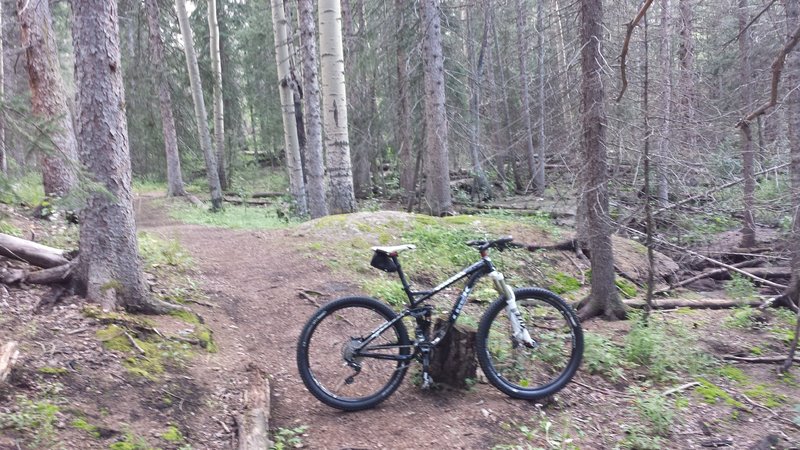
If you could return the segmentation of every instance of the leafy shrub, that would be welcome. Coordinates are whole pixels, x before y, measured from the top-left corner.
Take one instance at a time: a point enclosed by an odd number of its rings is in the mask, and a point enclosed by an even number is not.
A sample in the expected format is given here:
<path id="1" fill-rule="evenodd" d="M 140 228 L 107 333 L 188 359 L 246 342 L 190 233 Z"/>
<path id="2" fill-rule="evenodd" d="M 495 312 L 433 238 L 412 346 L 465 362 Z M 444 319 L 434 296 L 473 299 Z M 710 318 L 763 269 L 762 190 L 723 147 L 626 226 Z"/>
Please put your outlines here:
<path id="1" fill-rule="evenodd" d="M 648 377 L 655 381 L 666 381 L 676 379 L 679 372 L 687 372 L 695 375 L 710 363 L 709 357 L 698 350 L 695 341 L 682 329 L 676 325 L 654 320 L 647 322 L 637 320 L 625 340 L 624 357 L 628 362 L 647 369 Z"/>
<path id="2" fill-rule="evenodd" d="M 736 300 L 740 300 L 742 301 L 751 299 L 756 296 L 757 292 L 751 280 L 736 273 L 734 273 L 731 280 L 727 281 L 725 284 L 725 291 L 728 296 Z"/>

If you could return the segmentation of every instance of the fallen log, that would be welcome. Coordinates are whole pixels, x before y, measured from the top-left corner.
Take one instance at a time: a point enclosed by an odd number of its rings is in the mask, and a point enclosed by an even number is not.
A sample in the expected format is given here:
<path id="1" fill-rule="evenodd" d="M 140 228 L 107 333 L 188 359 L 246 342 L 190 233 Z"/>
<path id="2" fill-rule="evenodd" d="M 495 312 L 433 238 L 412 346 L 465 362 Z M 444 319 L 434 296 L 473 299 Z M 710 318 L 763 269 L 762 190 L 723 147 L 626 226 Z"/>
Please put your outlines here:
<path id="1" fill-rule="evenodd" d="M 0 348 L 0 383 L 5 381 L 17 360 L 19 353 L 17 349 L 17 343 L 14 341 L 9 341 Z"/>
<path id="2" fill-rule="evenodd" d="M 787 356 L 776 356 L 754 357 L 742 357 L 734 355 L 725 355 L 722 360 L 726 360 L 760 364 L 779 364 L 783 363 L 787 360 Z M 800 357 L 793 357 L 793 362 L 800 362 Z"/>
<path id="3" fill-rule="evenodd" d="M 284 196 L 285 194 L 278 192 L 258 192 L 252 193 L 247 195 L 248 198 L 258 199 L 265 198 L 278 198 Z M 225 196 L 237 197 L 241 197 L 241 193 L 235 192 L 225 192 Z"/>
<path id="4" fill-rule="evenodd" d="M 659 309 L 689 308 L 698 309 L 725 309 L 743 306 L 751 306 L 755 307 L 760 306 L 763 302 L 754 300 L 749 301 L 729 300 L 704 299 L 700 300 L 684 299 L 668 299 L 658 300 L 654 299 L 652 302 L 652 309 Z M 623 304 L 630 307 L 640 309 L 645 307 L 646 303 L 644 300 L 634 299 L 623 300 Z"/>
<path id="5" fill-rule="evenodd" d="M 272 443 L 269 439 L 270 395 L 271 391 L 269 380 L 259 368 L 252 364 L 247 367 L 249 386 L 244 398 L 244 411 L 238 422 L 239 450 L 261 450 L 271 448 Z"/>
<path id="6" fill-rule="evenodd" d="M 50 268 L 62 265 L 68 262 L 65 251 L 60 249 L 54 248 L 6 234 L 0 233 L 0 256 L 4 256 L 13 259 L 26 262 L 32 265 L 44 268 Z"/>
<path id="7" fill-rule="evenodd" d="M 761 268 L 748 268 L 743 270 L 752 275 L 766 279 L 783 278 L 790 278 L 792 273 L 791 267 L 763 267 Z"/>
<path id="8" fill-rule="evenodd" d="M 693 251 L 688 249 L 654 237 L 652 240 L 660 245 L 671 247 L 679 250 L 688 254 L 702 259 L 717 266 L 723 267 L 729 270 L 734 271 L 746 277 L 765 285 L 773 287 L 782 290 L 786 290 L 787 286 L 769 281 L 765 279 L 748 273 L 743 270 Z M 623 228 L 630 232 L 642 236 L 646 234 L 632 228 L 623 226 Z"/>
<path id="9" fill-rule="evenodd" d="M 241 204 L 250 205 L 256 205 L 261 206 L 273 204 L 275 202 L 268 200 L 264 200 L 254 199 L 248 198 L 244 199 L 237 197 L 226 196 L 222 198 L 227 202 L 236 205 L 243 205 Z"/>
<path id="10" fill-rule="evenodd" d="M 12 269 L 8 270 L 0 276 L 0 282 L 7 284 L 23 283 L 38 284 L 49 284 L 62 283 L 70 279 L 74 269 L 77 264 L 77 260 L 69 261 L 62 265 L 45 269 L 32 271 L 17 269 Z"/>
<path id="11" fill-rule="evenodd" d="M 729 269 L 725 268 L 721 268 L 705 272 L 674 284 L 668 288 L 662 289 L 654 292 L 654 295 L 658 295 L 666 293 L 679 287 L 685 286 L 699 280 L 728 273 Z M 731 265 L 734 267 L 741 268 L 754 266 L 764 262 L 764 260 L 757 259 L 755 260 L 750 260 Z"/>

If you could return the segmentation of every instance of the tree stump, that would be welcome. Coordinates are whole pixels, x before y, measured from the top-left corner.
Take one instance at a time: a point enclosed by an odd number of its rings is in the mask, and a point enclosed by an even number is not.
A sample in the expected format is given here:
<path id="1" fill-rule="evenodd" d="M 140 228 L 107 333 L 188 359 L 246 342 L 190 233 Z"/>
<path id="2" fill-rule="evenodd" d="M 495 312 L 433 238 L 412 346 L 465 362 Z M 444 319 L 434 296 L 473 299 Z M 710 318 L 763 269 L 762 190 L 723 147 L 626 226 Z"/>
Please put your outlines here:
<path id="1" fill-rule="evenodd" d="M 476 330 L 462 325 L 454 325 L 442 341 L 434 348 L 430 363 L 429 372 L 434 382 L 441 383 L 457 388 L 469 388 L 467 379 L 476 379 L 477 362 L 475 346 L 476 340 Z M 447 324 L 445 320 L 437 319 L 434 328 L 434 333 Z"/>

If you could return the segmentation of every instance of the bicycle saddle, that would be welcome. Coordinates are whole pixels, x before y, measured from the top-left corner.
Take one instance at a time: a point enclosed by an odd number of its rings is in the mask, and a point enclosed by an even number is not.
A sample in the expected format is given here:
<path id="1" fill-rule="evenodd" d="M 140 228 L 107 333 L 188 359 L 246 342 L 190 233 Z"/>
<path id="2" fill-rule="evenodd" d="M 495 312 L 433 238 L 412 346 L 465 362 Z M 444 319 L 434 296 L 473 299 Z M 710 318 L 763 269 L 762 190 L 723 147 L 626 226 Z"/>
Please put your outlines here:
<path id="1" fill-rule="evenodd" d="M 401 244 L 403 245 L 391 246 L 379 246 L 371 247 L 372 251 L 378 252 L 389 255 L 396 255 L 403 251 L 407 250 L 411 250 L 416 248 L 416 246 L 412 244 Z"/>

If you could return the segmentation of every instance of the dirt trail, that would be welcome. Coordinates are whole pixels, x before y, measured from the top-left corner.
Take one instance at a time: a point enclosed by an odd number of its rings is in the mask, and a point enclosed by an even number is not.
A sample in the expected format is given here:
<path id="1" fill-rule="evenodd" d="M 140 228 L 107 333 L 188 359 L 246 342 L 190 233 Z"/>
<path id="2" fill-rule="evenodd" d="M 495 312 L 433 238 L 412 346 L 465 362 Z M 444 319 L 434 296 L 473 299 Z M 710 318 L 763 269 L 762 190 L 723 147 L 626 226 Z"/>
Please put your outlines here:
<path id="1" fill-rule="evenodd" d="M 192 255 L 200 284 L 217 308 L 195 307 L 214 331 L 219 352 L 191 369 L 194 375 L 216 390 L 240 388 L 248 362 L 255 362 L 273 377 L 273 428 L 307 425 L 311 428 L 303 441 L 307 448 L 322 449 L 389 448 L 490 448 L 497 443 L 513 443 L 521 436 L 517 430 L 502 430 L 500 422 L 527 421 L 538 415 L 536 406 L 530 402 L 513 401 L 486 385 L 478 384 L 471 392 L 453 391 L 429 392 L 418 389 L 410 381 L 411 371 L 401 387 L 391 398 L 375 409 L 356 413 L 343 413 L 321 404 L 306 391 L 297 372 L 295 360 L 295 345 L 302 327 L 316 307 L 298 295 L 299 288 L 324 292 L 322 303 L 337 297 L 358 292 L 356 285 L 334 278 L 324 262 L 314 258 L 304 246 L 304 241 L 286 230 L 264 231 L 242 231 L 181 224 L 165 219 L 163 209 L 155 207 L 150 199 L 142 199 L 137 204 L 139 229 L 178 240 Z M 222 426 L 206 418 L 201 434 L 210 436 L 222 432 Z M 560 395 L 562 404 L 576 402 L 579 391 L 573 386 Z M 598 448 L 607 446 L 598 441 Z"/>

